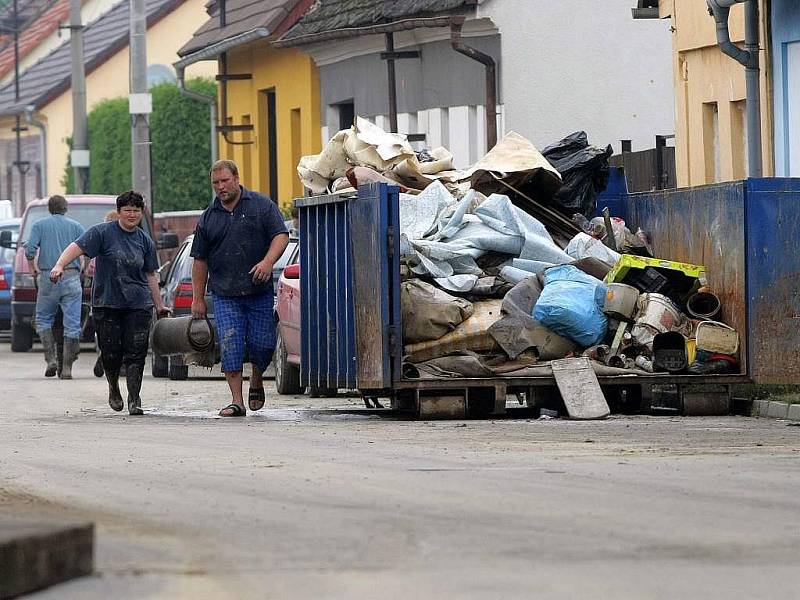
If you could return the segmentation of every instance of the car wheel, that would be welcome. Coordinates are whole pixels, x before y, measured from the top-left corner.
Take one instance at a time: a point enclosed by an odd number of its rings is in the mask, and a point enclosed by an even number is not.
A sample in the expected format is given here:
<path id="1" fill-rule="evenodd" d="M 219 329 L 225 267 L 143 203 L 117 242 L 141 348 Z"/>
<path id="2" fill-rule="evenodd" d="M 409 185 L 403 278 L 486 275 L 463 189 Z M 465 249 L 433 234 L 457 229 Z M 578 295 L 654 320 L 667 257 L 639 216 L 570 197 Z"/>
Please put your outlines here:
<path id="1" fill-rule="evenodd" d="M 32 348 L 33 342 L 33 332 L 31 328 L 24 326 L 15 325 L 12 327 L 11 338 L 11 348 L 12 352 L 28 352 Z"/>
<path id="2" fill-rule="evenodd" d="M 300 386 L 299 369 L 288 362 L 287 354 L 279 330 L 276 336 L 276 346 L 274 354 L 275 382 L 277 393 L 283 395 L 294 395 L 299 394 L 303 391 Z"/>
<path id="3" fill-rule="evenodd" d="M 155 378 L 164 378 L 168 376 L 169 362 L 167 357 L 160 356 L 155 354 L 152 355 L 151 370 L 152 376 Z"/>
<path id="4" fill-rule="evenodd" d="M 169 367 L 169 380 L 184 380 L 188 379 L 188 365 L 178 364 L 174 364 L 172 360 L 170 360 Z"/>

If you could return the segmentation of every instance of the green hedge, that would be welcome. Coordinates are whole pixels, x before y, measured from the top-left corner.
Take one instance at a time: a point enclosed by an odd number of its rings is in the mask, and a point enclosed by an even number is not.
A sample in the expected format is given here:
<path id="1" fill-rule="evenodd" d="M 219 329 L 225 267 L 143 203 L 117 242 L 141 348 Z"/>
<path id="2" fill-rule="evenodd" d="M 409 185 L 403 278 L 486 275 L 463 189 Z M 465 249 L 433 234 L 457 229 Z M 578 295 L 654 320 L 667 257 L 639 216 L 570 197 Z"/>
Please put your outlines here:
<path id="1" fill-rule="evenodd" d="M 182 96 L 175 84 L 165 83 L 150 88 L 153 99 L 153 112 L 150 116 L 151 158 L 154 212 L 206 208 L 212 196 L 207 172 L 210 167 L 210 126 L 208 105 Z M 94 107 L 88 115 L 88 134 L 91 157 L 88 188 L 89 193 L 116 195 L 131 188 L 131 121 L 126 98 L 105 100 Z M 217 89 L 212 79 L 194 79 L 187 82 L 187 88 L 205 95 L 214 95 Z M 73 169 L 67 166 L 62 182 L 69 193 L 74 193 Z"/>

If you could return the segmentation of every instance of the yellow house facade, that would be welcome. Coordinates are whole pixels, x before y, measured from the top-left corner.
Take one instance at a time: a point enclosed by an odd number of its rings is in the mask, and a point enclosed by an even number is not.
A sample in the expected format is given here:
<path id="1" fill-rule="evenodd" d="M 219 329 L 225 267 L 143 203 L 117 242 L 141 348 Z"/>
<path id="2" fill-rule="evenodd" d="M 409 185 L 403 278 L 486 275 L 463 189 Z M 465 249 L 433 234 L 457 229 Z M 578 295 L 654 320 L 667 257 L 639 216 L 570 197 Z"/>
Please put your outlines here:
<path id="1" fill-rule="evenodd" d="M 673 39 L 673 65 L 676 113 L 676 179 L 679 187 L 742 179 L 748 176 L 747 153 L 745 67 L 721 52 L 717 45 L 714 19 L 709 15 L 705 1 L 696 0 L 660 0 L 659 17 L 670 19 Z M 766 35 L 769 19 L 762 0 L 760 15 L 760 63 L 762 166 L 764 176 L 774 176 L 772 104 L 769 68 L 769 46 Z M 731 7 L 729 23 L 730 35 L 732 42 L 742 45 L 744 40 L 744 4 Z"/>
<path id="2" fill-rule="evenodd" d="M 320 82 L 317 69 L 311 57 L 293 48 L 276 48 L 271 44 L 313 4 L 313 0 L 229 0 L 213 5 L 207 21 L 179 51 L 182 58 L 175 64 L 177 71 L 201 61 L 218 61 L 218 110 L 219 158 L 234 160 L 239 167 L 241 184 L 268 195 L 287 210 L 293 199 L 303 195 L 303 187 L 295 170 L 301 156 L 320 152 L 321 144 Z"/>
<path id="3" fill-rule="evenodd" d="M 221 138 L 220 157 L 235 160 L 239 166 L 243 185 L 269 195 L 282 207 L 290 206 L 292 199 L 303 195 L 303 187 L 295 169 L 302 155 L 319 153 L 321 145 L 320 130 L 321 126 L 319 81 L 316 69 L 311 58 L 293 49 L 276 49 L 263 44 L 255 47 L 238 48 L 228 54 L 228 69 L 230 73 L 251 73 L 252 80 L 228 81 L 226 122 L 230 125 L 249 124 L 253 126 L 252 132 L 228 132 Z"/>

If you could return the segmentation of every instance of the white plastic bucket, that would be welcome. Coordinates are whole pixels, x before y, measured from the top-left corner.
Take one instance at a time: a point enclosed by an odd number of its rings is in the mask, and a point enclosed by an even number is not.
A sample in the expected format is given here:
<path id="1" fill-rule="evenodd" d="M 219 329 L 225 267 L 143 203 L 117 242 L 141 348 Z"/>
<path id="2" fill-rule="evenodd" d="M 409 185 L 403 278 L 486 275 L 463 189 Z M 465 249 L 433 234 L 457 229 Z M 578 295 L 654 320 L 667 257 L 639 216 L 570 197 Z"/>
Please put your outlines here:
<path id="1" fill-rule="evenodd" d="M 638 298 L 640 294 L 638 289 L 630 285 L 619 283 L 609 283 L 607 287 L 604 312 L 611 317 L 623 320 L 631 320 L 636 310 Z"/>
<path id="2" fill-rule="evenodd" d="M 673 331 L 681 331 L 684 327 L 684 317 L 677 307 L 666 296 L 655 293 L 644 293 L 639 296 L 637 304 L 638 308 L 636 322 L 637 325 L 646 325 L 662 333 Z"/>

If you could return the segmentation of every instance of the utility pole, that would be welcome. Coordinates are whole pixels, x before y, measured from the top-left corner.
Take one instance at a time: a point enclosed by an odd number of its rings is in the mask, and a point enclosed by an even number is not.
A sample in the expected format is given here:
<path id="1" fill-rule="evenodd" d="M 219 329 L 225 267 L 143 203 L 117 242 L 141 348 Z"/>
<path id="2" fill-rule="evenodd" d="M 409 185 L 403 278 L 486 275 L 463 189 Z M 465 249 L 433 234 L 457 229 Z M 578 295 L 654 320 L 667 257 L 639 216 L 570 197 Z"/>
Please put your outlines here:
<path id="1" fill-rule="evenodd" d="M 23 126 L 21 120 L 21 115 L 17 114 L 15 120 L 15 125 L 13 129 L 15 133 L 16 149 L 16 160 L 13 162 L 19 171 L 20 177 L 17 214 L 22 214 L 25 208 L 26 202 L 26 176 L 30 167 L 29 161 L 23 160 L 21 133 L 28 130 Z M 14 78 L 15 103 L 19 104 L 20 98 L 19 75 L 19 44 L 20 24 L 18 4 L 18 0 L 13 0 L 13 7 L 14 62 L 15 73 Z"/>
<path id="2" fill-rule="evenodd" d="M 70 0 L 70 38 L 72 73 L 71 89 L 72 93 L 73 129 L 73 144 L 70 159 L 74 174 L 75 190 L 76 194 L 86 194 L 88 185 L 88 169 L 90 165 L 90 158 L 88 146 L 88 139 L 86 89 L 84 63 L 83 28 L 81 20 L 81 0 Z"/>
<path id="3" fill-rule="evenodd" d="M 149 115 L 152 111 L 152 98 L 147 89 L 146 25 L 145 0 L 130 0 L 130 81 L 129 112 L 131 116 L 132 138 L 132 188 L 144 197 L 148 218 L 152 219 L 153 210 L 150 145 Z"/>

